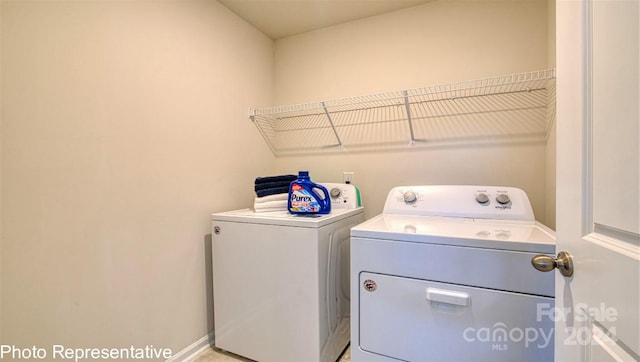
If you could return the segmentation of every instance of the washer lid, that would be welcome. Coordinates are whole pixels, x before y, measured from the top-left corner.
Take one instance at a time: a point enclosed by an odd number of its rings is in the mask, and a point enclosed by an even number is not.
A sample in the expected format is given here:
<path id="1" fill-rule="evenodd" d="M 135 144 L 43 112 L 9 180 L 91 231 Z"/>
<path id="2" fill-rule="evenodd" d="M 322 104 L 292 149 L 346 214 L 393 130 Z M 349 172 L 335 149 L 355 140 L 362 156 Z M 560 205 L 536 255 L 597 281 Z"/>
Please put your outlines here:
<path id="1" fill-rule="evenodd" d="M 245 223 L 275 225 L 314 228 L 321 227 L 351 216 L 360 214 L 364 211 L 362 207 L 352 209 L 340 209 L 332 210 L 330 214 L 293 215 L 284 210 L 280 211 L 262 212 L 256 212 L 251 209 L 244 209 L 225 212 L 212 214 L 211 221 L 227 221 Z"/>
<path id="2" fill-rule="evenodd" d="M 387 240 L 391 241 L 425 243 L 519 251 L 546 253 L 555 254 L 555 234 L 552 230 L 536 221 L 507 221 L 503 220 L 429 216 L 401 215 L 386 215 L 382 214 L 375 217 L 351 229 L 351 236 L 356 237 Z"/>

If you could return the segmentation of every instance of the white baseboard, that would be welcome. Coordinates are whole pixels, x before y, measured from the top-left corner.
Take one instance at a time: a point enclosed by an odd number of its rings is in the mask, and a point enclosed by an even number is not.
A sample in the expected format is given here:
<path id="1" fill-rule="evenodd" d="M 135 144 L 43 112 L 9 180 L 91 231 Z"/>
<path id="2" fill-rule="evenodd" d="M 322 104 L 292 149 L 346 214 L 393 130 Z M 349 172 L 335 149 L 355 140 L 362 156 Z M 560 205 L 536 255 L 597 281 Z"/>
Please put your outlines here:
<path id="1" fill-rule="evenodd" d="M 190 345 L 185 348 L 164 362 L 188 362 L 193 360 L 197 356 L 204 351 L 214 345 L 214 338 L 213 331 L 209 332 L 209 333 Z"/>

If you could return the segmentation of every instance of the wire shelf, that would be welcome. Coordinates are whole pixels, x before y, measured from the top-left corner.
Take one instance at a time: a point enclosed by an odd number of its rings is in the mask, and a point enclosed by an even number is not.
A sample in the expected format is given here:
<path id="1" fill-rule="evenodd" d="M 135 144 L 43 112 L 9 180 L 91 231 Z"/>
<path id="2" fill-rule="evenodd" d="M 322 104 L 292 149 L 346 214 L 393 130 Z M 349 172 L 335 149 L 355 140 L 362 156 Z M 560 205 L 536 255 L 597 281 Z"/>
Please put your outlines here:
<path id="1" fill-rule="evenodd" d="M 321 152 L 394 148 L 407 145 L 418 146 L 433 143 L 469 141 L 487 141 L 499 139 L 514 140 L 546 139 L 548 132 L 555 117 L 555 69 L 543 70 L 461 82 L 332 100 L 249 110 L 249 115 L 276 156 Z"/>

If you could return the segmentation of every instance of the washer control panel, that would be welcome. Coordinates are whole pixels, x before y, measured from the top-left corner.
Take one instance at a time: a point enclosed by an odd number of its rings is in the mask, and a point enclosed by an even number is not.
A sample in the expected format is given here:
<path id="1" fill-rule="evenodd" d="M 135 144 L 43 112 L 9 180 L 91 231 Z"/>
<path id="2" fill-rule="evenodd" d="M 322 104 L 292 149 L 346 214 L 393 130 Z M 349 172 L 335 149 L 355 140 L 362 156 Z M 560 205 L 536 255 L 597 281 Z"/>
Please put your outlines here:
<path id="1" fill-rule="evenodd" d="M 478 218 L 497 219 L 526 220 L 531 221 L 535 220 L 533 212 L 528 196 L 523 190 L 511 187 L 490 186 L 452 185 L 428 185 L 424 186 L 401 186 L 393 188 L 388 194 L 383 213 L 388 214 L 397 214 Z"/>
<path id="2" fill-rule="evenodd" d="M 353 209 L 362 205 L 361 204 L 359 193 L 357 189 L 354 185 L 350 184 L 336 183 L 320 183 L 328 190 L 331 199 L 331 203 L 332 209 Z"/>

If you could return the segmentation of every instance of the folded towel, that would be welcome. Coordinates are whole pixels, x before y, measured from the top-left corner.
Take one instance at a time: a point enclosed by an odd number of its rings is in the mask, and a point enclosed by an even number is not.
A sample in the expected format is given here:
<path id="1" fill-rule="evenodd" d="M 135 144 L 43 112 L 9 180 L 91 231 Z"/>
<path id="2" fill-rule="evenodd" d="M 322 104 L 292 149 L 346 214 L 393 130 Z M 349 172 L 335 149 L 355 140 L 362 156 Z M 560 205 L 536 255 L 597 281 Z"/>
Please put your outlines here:
<path id="1" fill-rule="evenodd" d="M 254 210 L 257 212 L 267 210 L 287 210 L 288 204 L 288 200 L 279 200 L 275 201 L 271 201 L 258 203 L 254 203 Z"/>
<path id="2" fill-rule="evenodd" d="M 254 210 L 255 213 L 265 213 L 274 212 L 278 212 L 283 213 L 281 212 L 288 210 L 285 208 L 278 207 L 276 208 L 266 208 L 262 209 Z"/>
<path id="3" fill-rule="evenodd" d="M 288 193 L 278 193 L 280 194 L 275 194 L 267 196 L 260 197 L 256 197 L 254 201 L 254 203 L 261 203 L 266 202 L 283 200 L 287 201 L 288 199 Z"/>
<path id="4" fill-rule="evenodd" d="M 276 176 L 257 177 L 255 180 L 255 185 L 259 184 L 273 182 L 290 182 L 298 178 L 297 177 L 296 175 L 278 175 Z"/>
<path id="5" fill-rule="evenodd" d="M 290 183 L 289 181 L 281 181 L 277 182 L 269 182 L 257 184 L 255 184 L 254 189 L 255 191 L 268 189 L 272 188 L 283 187 L 287 187 L 291 184 Z"/>
<path id="6" fill-rule="evenodd" d="M 262 197 L 277 194 L 284 193 L 288 193 L 289 191 L 289 186 L 283 186 L 285 187 L 268 188 L 270 189 L 258 190 L 257 189 L 256 194 L 258 197 Z"/>

